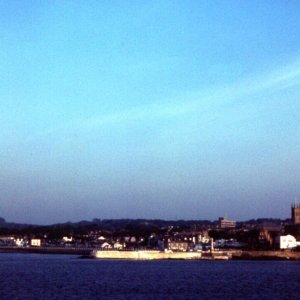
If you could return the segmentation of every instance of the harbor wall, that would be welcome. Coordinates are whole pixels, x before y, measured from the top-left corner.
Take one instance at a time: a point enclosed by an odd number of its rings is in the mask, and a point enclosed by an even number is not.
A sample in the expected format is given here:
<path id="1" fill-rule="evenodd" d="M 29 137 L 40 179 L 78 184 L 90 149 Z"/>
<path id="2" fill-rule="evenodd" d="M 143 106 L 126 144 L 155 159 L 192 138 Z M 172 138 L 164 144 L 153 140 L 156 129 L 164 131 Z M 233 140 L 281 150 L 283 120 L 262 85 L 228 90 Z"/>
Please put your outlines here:
<path id="1" fill-rule="evenodd" d="M 171 252 L 149 251 L 111 251 L 97 250 L 93 252 L 93 254 L 95 258 L 106 259 L 134 259 L 139 260 L 139 259 L 143 260 L 162 259 L 200 259 L 201 257 L 201 253 L 195 252 Z"/>

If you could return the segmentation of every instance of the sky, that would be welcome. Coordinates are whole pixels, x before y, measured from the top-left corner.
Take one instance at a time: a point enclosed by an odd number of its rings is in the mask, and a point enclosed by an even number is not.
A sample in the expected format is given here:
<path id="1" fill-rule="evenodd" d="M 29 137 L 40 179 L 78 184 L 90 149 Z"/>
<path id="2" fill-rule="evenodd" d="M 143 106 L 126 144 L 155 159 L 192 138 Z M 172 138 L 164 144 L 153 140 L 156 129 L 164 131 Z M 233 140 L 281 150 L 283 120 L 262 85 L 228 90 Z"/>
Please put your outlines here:
<path id="1" fill-rule="evenodd" d="M 11 222 L 50 224 L 61 222 L 111 218 L 184 219 L 203 219 L 214 220 L 221 216 L 236 220 L 246 220 L 256 218 L 289 218 L 291 203 L 300 201 L 300 1 L 191 1 L 20 1 L 0 1 L 0 216 Z"/>

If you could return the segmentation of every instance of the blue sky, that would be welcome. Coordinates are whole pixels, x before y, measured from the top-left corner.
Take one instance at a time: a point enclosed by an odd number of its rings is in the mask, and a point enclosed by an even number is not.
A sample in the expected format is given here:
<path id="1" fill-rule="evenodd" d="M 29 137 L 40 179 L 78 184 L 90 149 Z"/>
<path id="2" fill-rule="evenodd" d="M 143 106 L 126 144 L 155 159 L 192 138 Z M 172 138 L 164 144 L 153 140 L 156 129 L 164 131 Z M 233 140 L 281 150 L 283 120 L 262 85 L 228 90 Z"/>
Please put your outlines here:
<path id="1" fill-rule="evenodd" d="M 263 217 L 290 218 L 290 204 L 300 198 L 300 21 L 299 17 L 300 5 L 298 1 L 41 1 L 1 1 L 0 6 L 0 190 L 0 215 L 10 221 L 46 224 L 84 219 L 107 218 L 217 219 L 220 215 L 239 220 Z"/>

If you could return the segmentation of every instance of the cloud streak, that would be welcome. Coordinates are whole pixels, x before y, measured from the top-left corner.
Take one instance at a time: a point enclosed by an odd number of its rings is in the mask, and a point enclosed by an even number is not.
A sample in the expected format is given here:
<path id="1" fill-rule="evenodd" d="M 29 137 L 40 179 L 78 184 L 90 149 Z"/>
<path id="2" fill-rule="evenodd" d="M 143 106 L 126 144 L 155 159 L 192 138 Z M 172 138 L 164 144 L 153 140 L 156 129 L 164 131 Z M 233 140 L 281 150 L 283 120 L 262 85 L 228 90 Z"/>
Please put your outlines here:
<path id="1" fill-rule="evenodd" d="M 290 64 L 279 67 L 268 73 L 264 75 L 256 76 L 257 77 L 252 76 L 252 79 L 248 81 L 248 80 L 243 84 L 243 88 L 244 92 L 249 93 L 255 93 L 265 91 L 272 89 L 276 89 L 276 90 L 294 86 L 300 84 L 300 59 L 297 60 Z"/>
<path id="2" fill-rule="evenodd" d="M 260 93 L 267 93 L 274 90 L 279 90 L 292 87 L 300 84 L 300 58 L 291 64 L 282 66 L 264 74 L 255 74 L 239 82 L 227 86 L 212 88 L 195 92 L 184 93 L 173 99 L 169 99 L 165 102 L 152 104 L 144 106 L 133 107 L 129 109 L 122 110 L 103 115 L 79 119 L 63 125 L 60 127 L 47 129 L 37 135 L 40 137 L 53 135 L 57 133 L 79 131 L 84 131 L 97 130 L 109 126 L 121 126 L 125 124 L 139 122 L 147 120 L 168 119 L 174 119 L 188 114 L 205 112 L 210 109 L 216 108 L 220 105 L 226 105 L 238 100 L 243 97 Z"/>
<path id="3" fill-rule="evenodd" d="M 99 128 L 108 125 L 120 125 L 126 122 L 133 122 L 146 119 L 161 118 L 172 118 L 206 108 L 219 103 L 224 103 L 224 101 L 231 101 L 246 95 L 255 94 L 262 92 L 267 92 L 272 89 L 275 90 L 287 88 L 300 84 L 300 60 L 298 60 L 292 64 L 281 67 L 263 75 L 258 76 L 254 75 L 247 79 L 236 84 L 211 90 L 207 90 L 189 94 L 184 94 L 168 104 L 158 104 L 143 106 L 121 111 L 104 116 L 94 117 L 84 120 L 81 124 L 85 129 Z"/>

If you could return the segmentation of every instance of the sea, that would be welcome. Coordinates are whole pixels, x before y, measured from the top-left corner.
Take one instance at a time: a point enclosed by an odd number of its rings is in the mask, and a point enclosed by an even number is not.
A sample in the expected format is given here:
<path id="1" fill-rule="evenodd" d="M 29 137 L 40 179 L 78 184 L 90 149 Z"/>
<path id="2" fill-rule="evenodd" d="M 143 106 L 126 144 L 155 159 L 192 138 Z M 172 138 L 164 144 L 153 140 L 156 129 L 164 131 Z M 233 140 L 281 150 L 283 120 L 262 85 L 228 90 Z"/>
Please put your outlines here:
<path id="1" fill-rule="evenodd" d="M 121 260 L 82 259 L 75 255 L 0 253 L 0 299 L 94 299 L 300 299 L 300 261 L 252 261 L 172 260 L 139 261 Z"/>

